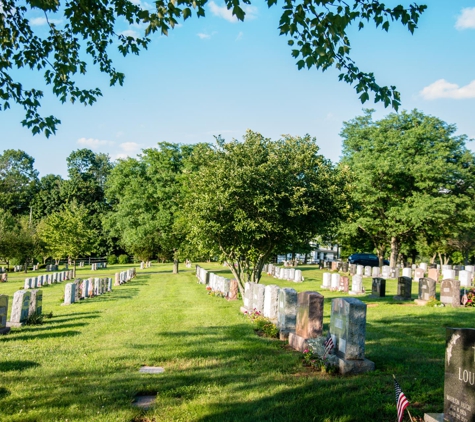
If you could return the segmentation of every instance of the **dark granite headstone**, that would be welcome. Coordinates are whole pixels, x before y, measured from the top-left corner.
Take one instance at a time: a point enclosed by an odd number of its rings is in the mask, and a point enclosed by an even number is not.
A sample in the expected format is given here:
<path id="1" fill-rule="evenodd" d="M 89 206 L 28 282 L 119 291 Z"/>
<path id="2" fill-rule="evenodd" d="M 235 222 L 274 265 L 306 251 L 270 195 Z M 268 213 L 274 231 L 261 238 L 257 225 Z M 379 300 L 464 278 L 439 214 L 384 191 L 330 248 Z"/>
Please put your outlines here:
<path id="1" fill-rule="evenodd" d="M 453 307 L 461 307 L 460 292 L 460 281 L 452 279 L 446 279 L 442 280 L 440 288 L 440 302 L 446 305 L 450 305 Z"/>
<path id="2" fill-rule="evenodd" d="M 475 422 L 475 329 L 471 328 L 446 328 L 446 346 L 445 369 L 444 396 L 444 421 L 453 422 Z"/>
<path id="3" fill-rule="evenodd" d="M 397 293 L 397 295 L 393 297 L 396 300 L 409 300 L 411 299 L 412 289 L 412 278 L 403 276 L 398 278 Z"/>
<path id="4" fill-rule="evenodd" d="M 383 278 L 373 278 L 372 285 L 372 295 L 378 297 L 385 297 L 386 280 Z"/>
<path id="5" fill-rule="evenodd" d="M 435 299 L 436 293 L 436 281 L 430 278 L 421 278 L 419 281 L 419 287 L 418 298 L 419 300 L 428 301 L 431 299 Z"/>
<path id="6" fill-rule="evenodd" d="M 324 297 L 318 292 L 307 291 L 298 293 L 297 304 L 296 334 L 306 339 L 318 337 L 322 334 Z"/>
<path id="7" fill-rule="evenodd" d="M 341 265 L 341 272 L 348 272 L 349 270 L 349 263 L 347 262 L 342 262 Z"/>

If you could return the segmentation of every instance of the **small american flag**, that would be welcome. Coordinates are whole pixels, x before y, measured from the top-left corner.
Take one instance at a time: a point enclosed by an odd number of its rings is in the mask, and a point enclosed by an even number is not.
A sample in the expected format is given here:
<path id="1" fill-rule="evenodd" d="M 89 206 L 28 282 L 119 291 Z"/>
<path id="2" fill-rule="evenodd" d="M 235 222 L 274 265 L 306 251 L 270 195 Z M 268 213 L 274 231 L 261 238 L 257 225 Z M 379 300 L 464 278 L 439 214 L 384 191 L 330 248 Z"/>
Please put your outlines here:
<path id="1" fill-rule="evenodd" d="M 402 391 L 396 379 L 393 374 L 394 379 L 395 389 L 395 394 L 397 406 L 397 421 L 400 422 L 403 420 L 404 414 L 405 409 L 409 406 L 409 402 Z"/>
<path id="2" fill-rule="evenodd" d="M 325 340 L 324 345 L 325 346 L 324 357 L 334 348 L 334 344 L 331 335 L 329 334 L 328 338 Z"/>

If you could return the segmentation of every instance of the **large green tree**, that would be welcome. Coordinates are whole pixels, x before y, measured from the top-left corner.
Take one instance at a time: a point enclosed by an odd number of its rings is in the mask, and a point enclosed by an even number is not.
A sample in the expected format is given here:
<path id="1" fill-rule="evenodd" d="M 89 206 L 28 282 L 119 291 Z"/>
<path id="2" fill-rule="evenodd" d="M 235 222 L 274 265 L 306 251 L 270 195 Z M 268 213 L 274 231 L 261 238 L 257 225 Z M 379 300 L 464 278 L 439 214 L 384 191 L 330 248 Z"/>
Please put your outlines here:
<path id="1" fill-rule="evenodd" d="M 188 221 L 188 240 L 198 248 L 218 249 L 223 260 L 227 261 L 234 276 L 238 281 L 242 290 L 245 281 L 259 282 L 263 266 L 271 255 L 293 244 L 298 244 L 328 230 L 340 215 L 344 184 L 330 162 L 318 153 L 319 149 L 314 140 L 308 136 L 302 137 L 285 137 L 277 141 L 272 141 L 255 132 L 247 131 L 243 142 L 234 141 L 228 142 L 218 138 L 217 146 L 206 154 L 206 164 L 188 175 L 184 185 L 185 193 L 182 206 L 182 217 Z"/>
<path id="2" fill-rule="evenodd" d="M 77 83 L 77 75 L 85 74 L 91 62 L 109 76 L 110 84 L 123 84 L 124 74 L 116 70 L 109 54 L 110 48 L 117 47 L 122 54 L 138 53 L 150 43 L 149 35 L 157 31 L 166 36 L 171 28 L 195 14 L 199 17 L 204 17 L 207 0 L 157 0 L 153 9 L 146 4 L 142 7 L 140 2 L 125 0 L 77 0 L 71 1 L 49 0 L 2 0 L 0 11 L 0 110 L 7 110 L 12 102 L 24 107 L 26 115 L 21 124 L 30 127 L 34 134 L 44 131 L 46 137 L 55 132 L 60 120 L 53 116 L 43 117 L 40 113 L 40 103 L 43 93 L 39 87 L 24 86 L 22 81 L 17 78 L 16 69 L 28 68 L 43 72 L 45 82 L 52 87 L 52 91 L 62 102 L 69 101 L 92 105 L 102 93 L 99 88 L 80 88 Z M 377 0 L 285 0 L 281 3 L 283 10 L 278 27 L 280 34 L 287 37 L 299 69 L 304 67 L 325 70 L 333 66 L 340 71 L 339 79 L 353 85 L 363 103 L 373 92 L 375 100 L 397 109 L 401 97 L 394 86 L 379 86 L 372 72 L 360 70 L 350 55 L 351 49 L 349 37 L 350 27 L 356 25 L 361 30 L 369 21 L 387 31 L 392 21 L 399 21 L 412 33 L 416 27 L 420 15 L 427 6 L 414 4 L 389 7 Z M 245 19 L 245 5 L 251 4 L 251 0 L 224 0 L 227 7 L 240 21 Z M 125 21 L 128 25 L 142 25 L 146 27 L 144 37 L 136 38 L 121 34 L 117 27 Z M 27 16 L 32 10 L 42 12 L 48 25 L 48 31 L 35 30 Z M 265 0 L 269 7 L 276 5 L 278 0 Z"/>
<path id="3" fill-rule="evenodd" d="M 341 166 L 351 169 L 350 192 L 353 204 L 347 228 L 350 232 L 363 231 L 371 238 L 381 260 L 389 248 L 391 252 L 391 265 L 394 266 L 402 243 L 415 239 L 422 234 L 439 237 L 466 221 L 466 210 L 472 205 L 475 183 L 475 157 L 465 146 L 466 136 L 455 136 L 456 128 L 433 116 L 428 116 L 417 110 L 390 115 L 378 121 L 372 120 L 372 110 L 367 110 L 364 115 L 345 123 L 341 135 L 343 139 L 343 155 Z"/>

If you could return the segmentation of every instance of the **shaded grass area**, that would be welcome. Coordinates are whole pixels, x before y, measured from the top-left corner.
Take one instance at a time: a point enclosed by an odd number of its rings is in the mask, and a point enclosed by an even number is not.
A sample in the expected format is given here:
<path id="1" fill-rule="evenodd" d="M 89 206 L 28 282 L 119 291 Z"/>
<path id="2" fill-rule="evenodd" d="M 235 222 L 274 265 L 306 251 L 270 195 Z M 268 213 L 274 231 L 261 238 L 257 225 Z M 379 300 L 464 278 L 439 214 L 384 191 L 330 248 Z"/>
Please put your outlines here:
<path id="1" fill-rule="evenodd" d="M 395 373 L 404 391 L 413 405 L 411 411 L 414 416 L 422 417 L 424 412 L 441 412 L 443 403 L 444 352 L 445 326 L 469 326 L 474 314 L 469 309 L 429 308 L 394 302 L 391 297 L 380 299 L 360 298 L 368 303 L 366 355 L 376 363 L 377 371 L 356 377 L 333 377 L 309 371 L 302 366 L 300 355 L 281 342 L 255 336 L 251 326 L 239 312 L 240 301 L 232 302 L 207 295 L 204 286 L 197 283 L 192 270 L 183 271 L 178 275 L 171 275 L 171 266 L 155 264 L 152 268 L 138 272 L 137 278 L 105 295 L 68 306 L 60 306 L 64 283 L 44 288 L 43 312 L 53 312 L 54 316 L 42 325 L 13 329 L 9 335 L 0 337 L 0 421 L 7 421 L 203 421 L 367 421 L 393 421 L 395 417 L 394 389 L 391 374 Z M 325 296 L 325 329 L 329 329 L 330 299 L 342 295 L 321 290 L 321 272 L 309 267 L 306 271 L 306 282 L 299 284 L 264 277 L 262 283 L 319 291 Z M 131 405 L 137 394 L 158 396 L 155 405 L 146 411 Z M 142 365 L 164 367 L 166 373 L 155 375 L 138 373 Z M 13 280 L 0 285 L 0 295 L 12 288 L 10 295 L 21 287 Z M 206 268 L 225 272 L 222 266 L 201 264 Z M 395 294 L 395 281 L 388 283 L 388 295 Z M 112 274 L 118 270 L 112 267 L 108 271 Z"/>

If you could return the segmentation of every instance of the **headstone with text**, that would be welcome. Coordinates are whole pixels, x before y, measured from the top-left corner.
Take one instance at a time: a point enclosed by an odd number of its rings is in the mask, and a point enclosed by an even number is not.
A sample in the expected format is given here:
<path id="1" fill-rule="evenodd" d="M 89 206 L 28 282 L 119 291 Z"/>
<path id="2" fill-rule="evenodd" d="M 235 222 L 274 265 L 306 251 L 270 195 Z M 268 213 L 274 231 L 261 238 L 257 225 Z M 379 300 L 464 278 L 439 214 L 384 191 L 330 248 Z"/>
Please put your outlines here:
<path id="1" fill-rule="evenodd" d="M 37 290 L 35 289 L 30 291 L 31 295 L 30 297 L 29 308 L 28 316 L 37 315 L 41 315 L 42 313 L 42 298 L 43 294 L 42 290 Z"/>
<path id="2" fill-rule="evenodd" d="M 435 299 L 436 295 L 436 281 L 430 278 L 423 277 L 419 281 L 418 301 L 425 302 L 426 302 L 432 299 Z"/>
<path id="3" fill-rule="evenodd" d="M 21 290 L 14 293 L 12 304 L 12 308 L 10 318 L 10 322 L 7 322 L 7 326 L 14 327 L 20 326 L 27 320 L 29 311 L 29 306 L 31 294 L 30 291 Z"/>
<path id="4" fill-rule="evenodd" d="M 461 307 L 460 288 L 460 281 L 453 279 L 446 279 L 442 281 L 440 287 L 440 302 L 446 305 L 450 305 L 453 307 Z"/>
<path id="5" fill-rule="evenodd" d="M 288 338 L 290 332 L 295 332 L 296 323 L 297 301 L 297 293 L 294 289 L 288 288 L 284 288 L 279 291 L 278 325 L 280 332 L 280 339 L 283 340 Z"/>
<path id="6" fill-rule="evenodd" d="M 411 300 L 412 290 L 412 278 L 403 276 L 398 278 L 397 291 L 397 295 L 393 297 L 396 300 Z"/>
<path id="7" fill-rule="evenodd" d="M 8 296 L 6 295 L 0 295 L 0 334 L 7 334 L 10 330 L 10 329 L 7 325 L 8 302 Z"/>

